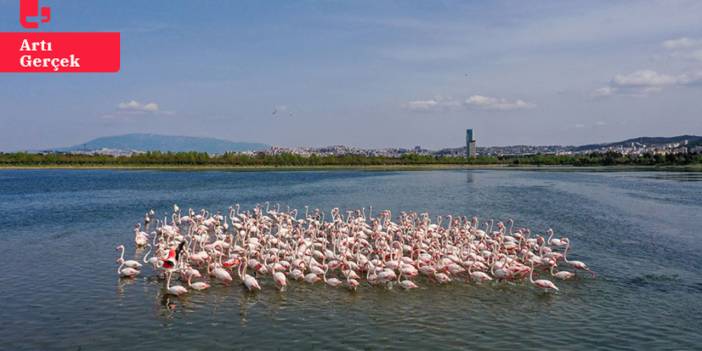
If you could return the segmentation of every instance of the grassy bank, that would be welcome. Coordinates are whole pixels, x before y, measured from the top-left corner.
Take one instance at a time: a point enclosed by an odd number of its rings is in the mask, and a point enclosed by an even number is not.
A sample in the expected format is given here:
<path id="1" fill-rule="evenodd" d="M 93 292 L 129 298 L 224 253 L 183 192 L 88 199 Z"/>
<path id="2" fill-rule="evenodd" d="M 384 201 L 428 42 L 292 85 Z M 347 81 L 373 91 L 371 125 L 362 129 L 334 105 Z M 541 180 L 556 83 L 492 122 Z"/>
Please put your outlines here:
<path id="1" fill-rule="evenodd" d="M 685 169 L 698 170 L 702 169 L 702 154 L 650 155 L 631 156 L 610 152 L 602 154 L 570 155 L 485 156 L 472 159 L 456 157 L 409 154 L 397 157 L 350 155 L 330 156 L 283 154 L 270 155 L 261 153 L 253 155 L 230 153 L 220 155 L 192 152 L 172 153 L 148 152 L 129 156 L 119 156 L 67 154 L 0 153 L 0 168 L 27 169 L 50 168 L 77 169 L 170 169 L 175 170 L 188 169 L 255 170 L 324 170 L 347 169 L 384 170 L 470 169 L 599 169 L 603 167 L 609 169 Z"/>

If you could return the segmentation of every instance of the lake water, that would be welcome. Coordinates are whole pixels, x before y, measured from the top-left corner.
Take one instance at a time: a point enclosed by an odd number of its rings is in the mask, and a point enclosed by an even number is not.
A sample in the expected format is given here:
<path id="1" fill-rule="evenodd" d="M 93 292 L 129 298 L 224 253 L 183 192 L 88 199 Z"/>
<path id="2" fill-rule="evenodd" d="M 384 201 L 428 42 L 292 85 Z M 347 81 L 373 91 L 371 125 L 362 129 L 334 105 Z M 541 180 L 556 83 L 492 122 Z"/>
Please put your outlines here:
<path id="1" fill-rule="evenodd" d="M 688 350 L 701 348 L 702 304 L 702 177 L 699 173 L 510 171 L 504 170 L 385 172 L 340 171 L 320 172 L 202 172 L 37 170 L 33 171 L 0 171 L 0 350 L 179 349 L 410 349 L 573 349 Z M 246 209 L 268 200 L 293 207 L 356 208 L 372 205 L 377 209 L 427 211 L 434 215 L 459 214 L 514 221 L 539 233 L 550 227 L 573 241 L 572 257 L 587 262 L 599 275 L 594 281 L 584 274 L 574 281 L 560 282 L 558 294 L 543 294 L 528 284 L 455 284 L 440 286 L 419 280 L 420 289 L 405 291 L 363 286 L 356 292 L 294 282 L 285 293 L 276 292 L 270 279 L 264 279 L 261 293 L 247 293 L 239 283 L 177 298 L 163 296 L 163 285 L 147 267 L 135 281 L 117 279 L 115 245 L 125 243 L 128 258 L 144 254 L 134 249 L 132 227 L 150 207 L 162 213 L 177 203 L 184 208 L 223 210 L 236 202 Z"/>

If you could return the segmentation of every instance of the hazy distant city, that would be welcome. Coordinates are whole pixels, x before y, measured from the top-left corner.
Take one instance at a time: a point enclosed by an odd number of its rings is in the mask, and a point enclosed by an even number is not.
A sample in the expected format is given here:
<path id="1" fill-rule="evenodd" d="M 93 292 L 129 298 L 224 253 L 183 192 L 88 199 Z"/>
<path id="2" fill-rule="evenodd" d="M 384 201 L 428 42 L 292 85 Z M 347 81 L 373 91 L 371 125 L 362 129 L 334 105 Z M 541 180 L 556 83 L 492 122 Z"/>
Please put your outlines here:
<path id="1" fill-rule="evenodd" d="M 702 146 L 689 147 L 689 141 L 685 140 L 681 142 L 658 144 L 647 144 L 632 142 L 628 145 L 614 146 L 604 146 L 581 149 L 583 147 L 573 146 L 562 146 L 558 145 L 538 146 L 524 145 L 479 147 L 475 148 L 478 156 L 521 156 L 541 154 L 552 155 L 570 155 L 574 154 L 603 153 L 612 151 L 627 155 L 660 154 L 671 154 L 697 153 L 702 152 Z M 466 147 L 448 148 L 437 150 L 431 150 L 425 149 L 418 145 L 413 148 L 397 148 L 367 149 L 351 147 L 340 145 L 321 147 L 300 147 L 294 148 L 272 147 L 262 153 L 271 154 L 290 153 L 305 156 L 317 155 L 322 156 L 360 155 L 367 156 L 400 157 L 406 154 L 413 154 L 437 156 L 449 156 L 460 157 L 466 155 Z"/>
<path id="2" fill-rule="evenodd" d="M 130 135 L 101 138 L 75 147 L 42 151 L 38 153 L 63 153 L 126 156 L 152 151 L 191 151 L 206 152 L 213 155 L 230 152 L 253 155 L 258 154 L 274 155 L 279 154 L 291 154 L 303 156 L 337 156 L 350 155 L 392 157 L 401 157 L 408 154 L 435 156 L 466 157 L 468 146 L 473 145 L 475 149 L 474 156 L 524 156 L 541 154 L 546 155 L 570 155 L 613 152 L 632 156 L 648 154 L 659 155 L 695 153 L 702 153 L 702 136 L 687 135 L 671 137 L 643 137 L 610 143 L 593 144 L 577 146 L 547 145 L 543 146 L 527 145 L 495 146 L 479 146 L 479 140 L 471 140 L 473 135 L 467 136 L 467 146 L 434 150 L 424 148 L 420 145 L 410 148 L 382 148 L 376 149 L 337 145 L 318 147 L 286 147 L 249 143 L 234 143 L 217 139 L 169 136 L 146 134 Z M 128 138 L 139 137 L 139 143 Z M 151 144 L 143 144 L 144 139 L 151 141 Z M 168 145 L 169 141 L 173 141 L 178 146 Z M 112 139 L 127 138 L 118 142 Z M 214 142 L 218 147 L 210 147 Z M 110 141 L 96 142 L 105 139 Z"/>

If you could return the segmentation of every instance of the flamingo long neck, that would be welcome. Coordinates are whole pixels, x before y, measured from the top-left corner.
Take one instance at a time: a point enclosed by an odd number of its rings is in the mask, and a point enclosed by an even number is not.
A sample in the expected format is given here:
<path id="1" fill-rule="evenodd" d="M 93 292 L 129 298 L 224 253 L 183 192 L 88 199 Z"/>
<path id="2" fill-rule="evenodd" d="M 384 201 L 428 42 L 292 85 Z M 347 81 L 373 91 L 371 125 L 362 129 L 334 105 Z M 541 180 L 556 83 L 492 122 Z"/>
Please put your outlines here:
<path id="1" fill-rule="evenodd" d="M 143 261 L 144 263 L 148 263 L 148 259 L 147 259 L 152 250 L 152 247 L 149 243 L 148 245 L 149 249 L 148 250 L 145 255 L 144 254 Z"/>
<path id="2" fill-rule="evenodd" d="M 121 246 L 120 249 L 121 249 L 121 253 L 120 260 L 123 261 L 124 259 L 124 254 L 125 250 L 124 246 Z"/>
<path id="3" fill-rule="evenodd" d="M 514 221 L 512 220 L 510 220 L 509 235 L 512 235 L 513 233 L 513 229 Z"/>
<path id="4" fill-rule="evenodd" d="M 242 280 L 245 275 L 246 267 L 248 263 L 248 259 L 246 259 L 242 261 L 239 268 L 237 272 L 239 274 L 239 278 Z"/>

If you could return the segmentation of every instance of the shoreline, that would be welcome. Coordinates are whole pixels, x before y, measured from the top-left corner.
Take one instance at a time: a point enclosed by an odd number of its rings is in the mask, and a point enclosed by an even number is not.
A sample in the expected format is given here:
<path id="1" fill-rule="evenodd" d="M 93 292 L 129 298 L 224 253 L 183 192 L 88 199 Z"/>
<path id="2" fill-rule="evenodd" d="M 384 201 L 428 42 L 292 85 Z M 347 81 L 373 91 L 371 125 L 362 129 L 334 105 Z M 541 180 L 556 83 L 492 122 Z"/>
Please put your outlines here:
<path id="1" fill-rule="evenodd" d="M 175 171 L 240 171 L 244 172 L 259 171 L 344 171 L 348 170 L 357 171 L 417 171 L 440 170 L 507 170 L 540 171 L 663 171 L 696 172 L 702 171 L 702 164 L 688 165 L 667 165 L 653 166 L 631 165 L 598 166 L 548 165 L 505 165 L 501 164 L 487 165 L 426 164 L 424 165 L 337 165 L 307 166 L 239 166 L 200 165 L 198 166 L 154 165 L 64 165 L 11 166 L 0 165 L 0 170 L 152 170 Z"/>

